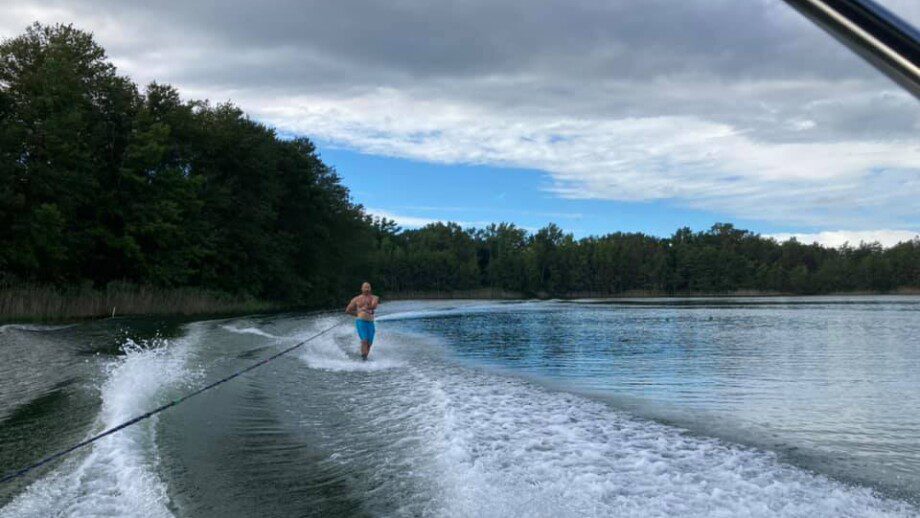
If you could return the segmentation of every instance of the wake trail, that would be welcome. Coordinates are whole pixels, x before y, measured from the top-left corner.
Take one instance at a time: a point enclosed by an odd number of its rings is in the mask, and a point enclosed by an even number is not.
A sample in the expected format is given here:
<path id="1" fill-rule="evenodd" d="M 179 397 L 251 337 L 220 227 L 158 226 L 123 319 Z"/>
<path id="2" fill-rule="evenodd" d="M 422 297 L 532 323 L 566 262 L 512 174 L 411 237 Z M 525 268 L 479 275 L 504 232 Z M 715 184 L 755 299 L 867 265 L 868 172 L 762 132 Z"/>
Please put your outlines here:
<path id="1" fill-rule="evenodd" d="M 149 420 L 102 439 L 92 445 L 86 454 L 67 458 L 51 472 L 33 483 L 0 511 L 1 518 L 58 516 L 67 517 L 96 516 L 129 517 L 169 517 L 167 488 L 157 473 L 156 416 Z M 202 330 L 193 324 L 185 337 L 172 341 L 157 339 L 137 343 L 129 339 L 123 345 L 125 356 L 112 361 L 107 367 L 105 380 L 100 388 L 101 407 L 93 433 L 115 426 L 164 401 L 166 392 L 192 381 L 195 375 L 187 366 L 190 346 L 199 341 Z"/>

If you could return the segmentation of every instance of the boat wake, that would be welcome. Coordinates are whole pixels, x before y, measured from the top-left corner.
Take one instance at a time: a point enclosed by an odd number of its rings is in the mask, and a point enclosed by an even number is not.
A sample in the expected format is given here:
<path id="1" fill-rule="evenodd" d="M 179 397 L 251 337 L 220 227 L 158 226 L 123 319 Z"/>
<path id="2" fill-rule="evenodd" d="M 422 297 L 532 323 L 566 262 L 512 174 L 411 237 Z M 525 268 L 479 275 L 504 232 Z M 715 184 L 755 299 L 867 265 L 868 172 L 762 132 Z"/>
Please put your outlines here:
<path id="1" fill-rule="evenodd" d="M 73 517 L 96 516 L 129 517 L 162 517 L 173 516 L 167 506 L 166 486 L 157 473 L 156 428 L 157 417 L 155 417 L 97 441 L 84 453 L 79 453 L 65 460 L 51 472 L 31 485 L 0 511 L 0 517 L 45 517 L 50 516 Z M 187 365 L 188 348 L 198 340 L 201 331 L 193 327 L 186 337 L 173 341 L 158 339 L 137 343 L 129 339 L 122 345 L 125 355 L 114 360 L 107 366 L 105 380 L 100 388 L 101 408 L 93 434 L 117 425 L 165 402 L 168 389 L 180 389 L 196 377 Z"/>
<path id="2" fill-rule="evenodd" d="M 846 516 L 859 517 L 918 516 L 918 508 L 880 495 L 869 488 L 851 485 L 784 463 L 771 452 L 691 434 L 682 429 L 631 416 L 595 399 L 542 387 L 526 380 L 454 360 L 447 345 L 382 324 L 370 360 L 360 360 L 353 328 L 345 324 L 307 343 L 294 354 L 242 378 L 237 386 L 192 410 L 200 425 L 170 430 L 196 449 L 157 448 L 156 417 L 103 439 L 55 467 L 0 510 L 0 517 L 90 516 L 171 516 L 170 488 L 186 479 L 196 499 L 256 499 L 282 486 L 305 500 L 289 502 L 294 509 L 322 509 L 323 501 L 302 486 L 305 473 L 329 473 L 336 493 L 322 498 L 344 498 L 371 515 L 438 516 Z M 102 406 L 94 432 L 116 425 L 185 392 L 202 376 L 191 365 L 212 354 L 209 378 L 237 366 L 235 353 L 271 338 L 270 348 L 301 341 L 338 321 L 335 317 L 290 321 L 286 330 L 223 326 L 223 330 L 243 335 L 234 343 L 205 339 L 205 325 L 193 325 L 185 337 L 169 343 L 164 340 L 125 344 L 125 356 L 111 362 L 100 387 Z M 210 481 L 216 468 L 233 480 L 246 480 L 245 491 L 229 494 L 195 494 L 199 486 L 184 473 L 170 473 L 167 466 L 181 466 L 216 437 L 219 445 L 248 444 L 233 448 L 234 462 L 222 455 L 199 459 L 195 473 Z M 244 417 L 214 431 L 209 423 L 234 410 Z M 295 468 L 278 459 L 303 458 Z M 266 479 L 271 487 L 257 492 Z"/>
<path id="3" fill-rule="evenodd" d="M 350 360 L 342 349 L 347 333 L 323 337 L 300 356 L 309 367 L 330 372 L 321 383 L 348 387 L 347 392 L 328 402 L 346 415 L 335 419 L 348 433 L 328 432 L 330 461 L 366 475 L 366 488 L 355 490 L 370 499 L 369 506 L 376 513 L 439 516 L 913 516 L 918 511 L 904 502 L 886 499 L 868 488 L 848 485 L 778 461 L 776 454 L 690 434 L 680 429 L 626 415 L 605 404 L 573 394 L 551 391 L 520 379 L 457 364 L 447 359 L 438 345 L 423 342 L 415 335 L 388 332 L 380 341 L 380 359 L 386 369 Z M 315 415 L 304 415 L 304 426 L 316 426 Z M 358 370 L 374 371 L 354 377 Z"/>

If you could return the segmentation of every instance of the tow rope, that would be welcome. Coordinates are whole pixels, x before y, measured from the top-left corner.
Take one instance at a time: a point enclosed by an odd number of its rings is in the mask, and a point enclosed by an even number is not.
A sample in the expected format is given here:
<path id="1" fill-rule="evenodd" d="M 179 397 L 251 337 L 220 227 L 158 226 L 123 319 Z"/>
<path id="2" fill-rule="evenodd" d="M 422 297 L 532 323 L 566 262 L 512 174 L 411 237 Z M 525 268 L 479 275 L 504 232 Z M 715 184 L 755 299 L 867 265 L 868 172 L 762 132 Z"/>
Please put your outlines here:
<path id="1" fill-rule="evenodd" d="M 25 467 L 17 471 L 11 472 L 0 478 L 0 483 L 5 483 L 22 476 L 35 469 L 117 432 L 147 419 L 170 408 L 178 405 L 196 396 L 268 363 L 273 360 L 294 350 L 334 329 L 346 321 L 341 321 L 288 348 L 229 375 L 181 397 L 102 432 L 70 447 L 46 457 L 31 465 Z"/>

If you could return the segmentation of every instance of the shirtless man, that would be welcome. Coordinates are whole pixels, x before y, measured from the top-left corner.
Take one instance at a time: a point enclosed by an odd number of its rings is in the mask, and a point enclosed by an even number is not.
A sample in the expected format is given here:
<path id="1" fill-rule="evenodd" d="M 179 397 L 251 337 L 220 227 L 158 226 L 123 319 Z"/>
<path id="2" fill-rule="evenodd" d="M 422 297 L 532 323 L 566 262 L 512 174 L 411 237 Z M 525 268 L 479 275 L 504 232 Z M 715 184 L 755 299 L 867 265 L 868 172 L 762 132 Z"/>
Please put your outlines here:
<path id="1" fill-rule="evenodd" d="M 361 341 L 361 353 L 362 359 L 366 360 L 373 342 L 375 333 L 374 314 L 379 304 L 379 298 L 371 294 L 371 286 L 369 282 L 364 282 L 361 287 L 361 294 L 353 298 L 345 309 L 346 313 L 351 315 L 356 316 L 356 327 L 358 335 Z"/>

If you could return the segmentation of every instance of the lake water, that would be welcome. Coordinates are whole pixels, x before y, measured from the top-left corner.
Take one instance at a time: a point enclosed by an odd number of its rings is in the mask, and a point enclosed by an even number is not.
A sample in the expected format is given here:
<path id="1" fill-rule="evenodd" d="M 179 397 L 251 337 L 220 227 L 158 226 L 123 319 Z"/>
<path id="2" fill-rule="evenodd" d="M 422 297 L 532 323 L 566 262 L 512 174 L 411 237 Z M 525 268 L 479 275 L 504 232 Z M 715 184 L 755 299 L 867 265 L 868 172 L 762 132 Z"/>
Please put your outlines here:
<path id="1" fill-rule="evenodd" d="M 339 315 L 276 315 L 195 322 L 162 319 L 110 319 L 69 326 L 5 326 L 0 329 L 0 472 L 10 471 L 141 413 L 291 345 L 341 320 L 345 323 L 293 353 L 0 488 L 0 517 L 36 516 L 919 516 L 920 496 L 920 297 L 632 300 L 559 302 L 400 302 L 381 305 L 377 342 L 367 363 L 359 360 L 352 322 Z"/>

